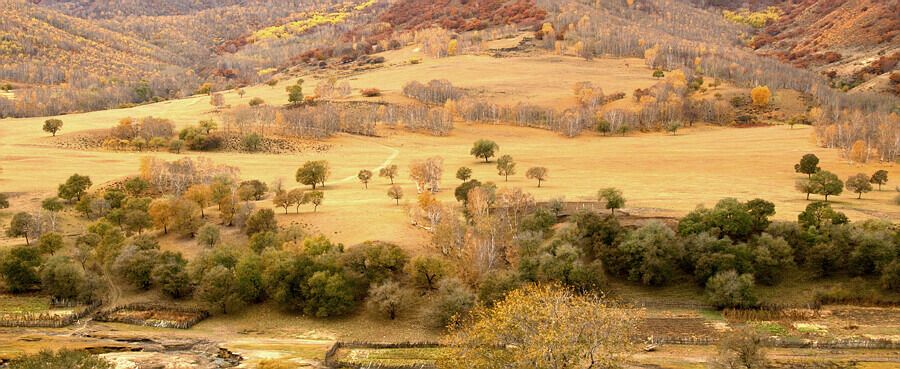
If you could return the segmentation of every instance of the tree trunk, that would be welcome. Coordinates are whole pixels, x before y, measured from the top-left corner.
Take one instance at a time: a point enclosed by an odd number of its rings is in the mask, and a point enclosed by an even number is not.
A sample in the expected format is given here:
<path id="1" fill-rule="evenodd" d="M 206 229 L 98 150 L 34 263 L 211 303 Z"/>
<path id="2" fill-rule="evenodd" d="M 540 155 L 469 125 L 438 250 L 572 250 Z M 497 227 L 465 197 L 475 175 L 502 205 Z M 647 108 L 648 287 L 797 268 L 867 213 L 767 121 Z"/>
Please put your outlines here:
<path id="1" fill-rule="evenodd" d="M 858 198 L 859 199 L 861 199 L 861 196 L 862 192 L 860 192 Z"/>
<path id="2" fill-rule="evenodd" d="M 540 189 L 541 185 L 541 180 L 538 180 L 538 186 Z"/>
<path id="3" fill-rule="evenodd" d="M 807 193 L 807 195 L 806 200 L 809 201 L 809 199 L 810 193 Z"/>

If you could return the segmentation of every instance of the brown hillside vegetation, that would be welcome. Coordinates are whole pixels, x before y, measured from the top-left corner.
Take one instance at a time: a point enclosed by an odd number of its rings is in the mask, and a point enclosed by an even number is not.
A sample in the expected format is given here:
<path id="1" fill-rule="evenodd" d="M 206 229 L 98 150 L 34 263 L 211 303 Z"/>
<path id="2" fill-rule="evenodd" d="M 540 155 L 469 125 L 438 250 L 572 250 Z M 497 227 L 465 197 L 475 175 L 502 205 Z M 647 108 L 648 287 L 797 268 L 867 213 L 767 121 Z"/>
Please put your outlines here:
<path id="1" fill-rule="evenodd" d="M 809 66 L 818 69 L 831 68 L 861 61 L 865 65 L 870 63 L 884 52 L 892 53 L 900 47 L 900 2 L 893 0 L 881 1 L 859 0 L 830 0 L 828 1 L 801 1 L 794 4 L 781 4 L 784 12 L 778 20 L 762 30 L 751 46 L 759 51 L 776 56 L 782 60 L 803 67 Z M 854 68 L 859 69 L 858 63 Z"/>

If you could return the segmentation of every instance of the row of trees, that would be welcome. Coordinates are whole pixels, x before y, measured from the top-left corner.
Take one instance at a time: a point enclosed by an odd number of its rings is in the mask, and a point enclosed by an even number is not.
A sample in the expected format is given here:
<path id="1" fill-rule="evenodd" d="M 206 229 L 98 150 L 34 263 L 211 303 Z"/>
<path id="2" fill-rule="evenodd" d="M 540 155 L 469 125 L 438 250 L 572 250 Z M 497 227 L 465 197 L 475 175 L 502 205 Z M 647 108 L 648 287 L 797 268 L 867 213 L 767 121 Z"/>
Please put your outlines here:
<path id="1" fill-rule="evenodd" d="M 872 191 L 873 184 L 877 184 L 880 191 L 882 185 L 888 182 L 888 172 L 884 170 L 877 171 L 870 176 L 863 173 L 859 173 L 848 178 L 846 182 L 840 180 L 836 174 L 828 171 L 824 171 L 818 166 L 819 160 L 814 154 L 805 154 L 799 163 L 795 165 L 795 171 L 799 173 L 807 174 L 809 178 L 796 180 L 795 188 L 800 192 L 805 194 L 808 201 L 810 194 L 814 194 L 823 195 L 827 203 L 829 196 L 838 196 L 843 192 L 844 188 L 859 195 L 858 198 L 861 199 L 862 194 Z"/>

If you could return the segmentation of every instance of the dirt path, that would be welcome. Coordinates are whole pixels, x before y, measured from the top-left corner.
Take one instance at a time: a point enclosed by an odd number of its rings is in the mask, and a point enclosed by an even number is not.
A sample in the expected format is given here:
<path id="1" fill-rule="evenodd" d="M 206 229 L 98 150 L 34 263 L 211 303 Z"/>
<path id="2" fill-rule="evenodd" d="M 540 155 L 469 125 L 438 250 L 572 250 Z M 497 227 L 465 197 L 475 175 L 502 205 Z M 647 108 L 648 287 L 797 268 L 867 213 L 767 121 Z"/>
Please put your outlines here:
<path id="1" fill-rule="evenodd" d="M 368 143 L 373 144 L 392 151 L 392 153 L 382 164 L 375 168 L 371 170 L 373 173 L 377 173 L 377 172 L 391 164 L 392 161 L 400 154 L 399 150 L 377 142 L 365 141 Z M 336 182 L 341 183 L 357 180 L 359 176 L 349 176 L 345 178 Z"/>

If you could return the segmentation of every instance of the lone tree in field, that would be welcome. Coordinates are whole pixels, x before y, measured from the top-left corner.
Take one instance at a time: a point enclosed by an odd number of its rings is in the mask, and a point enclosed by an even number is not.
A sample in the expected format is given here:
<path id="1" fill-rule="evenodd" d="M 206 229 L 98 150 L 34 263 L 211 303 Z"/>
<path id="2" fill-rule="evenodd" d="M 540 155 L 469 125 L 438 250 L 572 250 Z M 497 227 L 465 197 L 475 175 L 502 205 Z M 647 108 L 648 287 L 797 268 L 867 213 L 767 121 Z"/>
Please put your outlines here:
<path id="1" fill-rule="evenodd" d="M 58 119 L 49 119 L 44 122 L 43 129 L 46 132 L 50 133 L 54 136 L 61 129 L 63 125 L 62 121 Z"/>
<path id="2" fill-rule="evenodd" d="M 766 86 L 758 86 L 751 91 L 751 97 L 755 106 L 762 108 L 766 107 L 769 103 L 771 96 L 770 89 Z"/>
<path id="3" fill-rule="evenodd" d="M 663 71 L 661 70 L 655 70 L 652 75 L 653 77 L 658 79 L 661 78 L 665 77 L 665 75 Z"/>
<path id="4" fill-rule="evenodd" d="M 861 194 L 869 192 L 874 188 L 870 182 L 870 178 L 865 174 L 863 173 L 858 173 L 857 175 L 849 177 L 845 183 L 846 189 L 854 193 L 859 194 L 858 199 L 861 199 Z"/>
<path id="5" fill-rule="evenodd" d="M 394 184 L 394 178 L 398 176 L 398 165 L 389 165 L 380 169 L 379 173 L 379 177 L 385 178 L 389 178 L 392 184 Z"/>
<path id="6" fill-rule="evenodd" d="M 211 96 L 210 101 L 210 105 L 214 106 L 217 111 L 222 108 L 225 104 L 224 96 L 220 93 L 213 93 Z"/>
<path id="7" fill-rule="evenodd" d="M 843 192 L 844 183 L 840 180 L 836 174 L 828 171 L 820 171 L 811 176 L 810 182 L 814 185 L 815 193 L 821 195 L 825 196 L 825 201 L 827 202 L 830 195 L 838 196 Z"/>
<path id="8" fill-rule="evenodd" d="M 799 164 L 795 164 L 794 168 L 797 173 L 807 174 L 809 179 L 812 175 L 822 170 L 818 166 L 819 160 L 816 155 L 812 154 L 805 154 L 802 158 Z"/>
<path id="9" fill-rule="evenodd" d="M 605 188 L 598 191 L 598 201 L 605 202 L 605 208 L 611 210 L 611 214 L 615 214 L 615 210 L 623 207 L 626 201 L 623 196 L 622 191 L 616 188 Z"/>
<path id="10" fill-rule="evenodd" d="M 510 292 L 503 302 L 492 307 L 478 306 L 471 312 L 471 318 L 452 328 L 445 340 L 445 352 L 439 361 L 439 367 L 452 369 L 461 368 L 609 368 L 623 365 L 636 348 L 629 336 L 636 326 L 636 318 L 626 309 L 618 307 L 593 294 L 582 294 L 558 285 L 531 285 Z"/>
<path id="11" fill-rule="evenodd" d="M 461 180 L 464 182 L 468 180 L 468 179 L 472 177 L 472 171 L 470 168 L 466 167 L 461 167 L 457 170 L 456 174 L 456 178 Z"/>
<path id="12" fill-rule="evenodd" d="M 666 131 L 668 132 L 672 132 L 674 136 L 676 134 L 678 129 L 682 128 L 682 123 L 680 122 L 672 122 L 666 125 Z"/>
<path id="13" fill-rule="evenodd" d="M 86 190 L 92 186 L 92 182 L 88 176 L 81 176 L 76 173 L 69 177 L 65 183 L 58 186 L 58 197 L 70 201 L 75 201 L 80 200 L 83 195 L 85 194 Z"/>
<path id="14" fill-rule="evenodd" d="M 326 178 L 327 179 L 330 174 L 329 167 L 327 161 L 322 160 L 318 161 L 308 161 L 301 167 L 297 170 L 295 178 L 297 182 L 306 185 L 311 185 L 315 191 L 317 184 L 321 184 L 324 188 Z"/>
<path id="15" fill-rule="evenodd" d="M 398 185 L 392 185 L 390 189 L 388 190 L 387 195 L 391 198 L 395 200 L 397 205 L 399 205 L 399 200 L 403 198 L 403 193 L 402 188 Z"/>
<path id="16" fill-rule="evenodd" d="M 246 93 L 246 92 L 243 88 L 239 88 L 235 91 L 239 96 L 239 98 L 242 98 Z"/>
<path id="17" fill-rule="evenodd" d="M 358 173 L 358 177 L 360 181 L 364 184 L 366 189 L 367 189 L 368 184 L 371 179 L 373 176 L 373 172 L 372 172 L 368 170 L 362 170 Z"/>
<path id="18" fill-rule="evenodd" d="M 484 139 L 480 139 L 475 142 L 470 152 L 470 154 L 475 156 L 477 158 L 483 158 L 487 164 L 489 162 L 489 158 L 495 156 L 495 151 L 499 151 L 499 146 L 496 142 L 489 140 Z"/>
<path id="19" fill-rule="evenodd" d="M 288 102 L 292 105 L 298 105 L 304 101 L 304 97 L 301 86 L 297 84 L 286 87 L 286 90 L 289 94 L 288 98 Z"/>
<path id="20" fill-rule="evenodd" d="M 877 170 L 872 176 L 870 180 L 870 183 L 879 185 L 878 186 L 878 190 L 881 191 L 881 186 L 886 183 L 888 182 L 888 172 L 885 170 Z"/>
<path id="21" fill-rule="evenodd" d="M 497 164 L 497 169 L 499 175 L 505 176 L 505 181 L 508 181 L 508 176 L 517 173 L 515 168 L 516 164 L 513 159 L 511 155 L 503 155 L 498 159 Z"/>
<path id="22" fill-rule="evenodd" d="M 548 169 L 545 167 L 531 167 L 526 173 L 526 178 L 531 179 L 538 179 L 538 187 L 541 187 L 541 182 L 546 180 L 548 176 Z"/>

